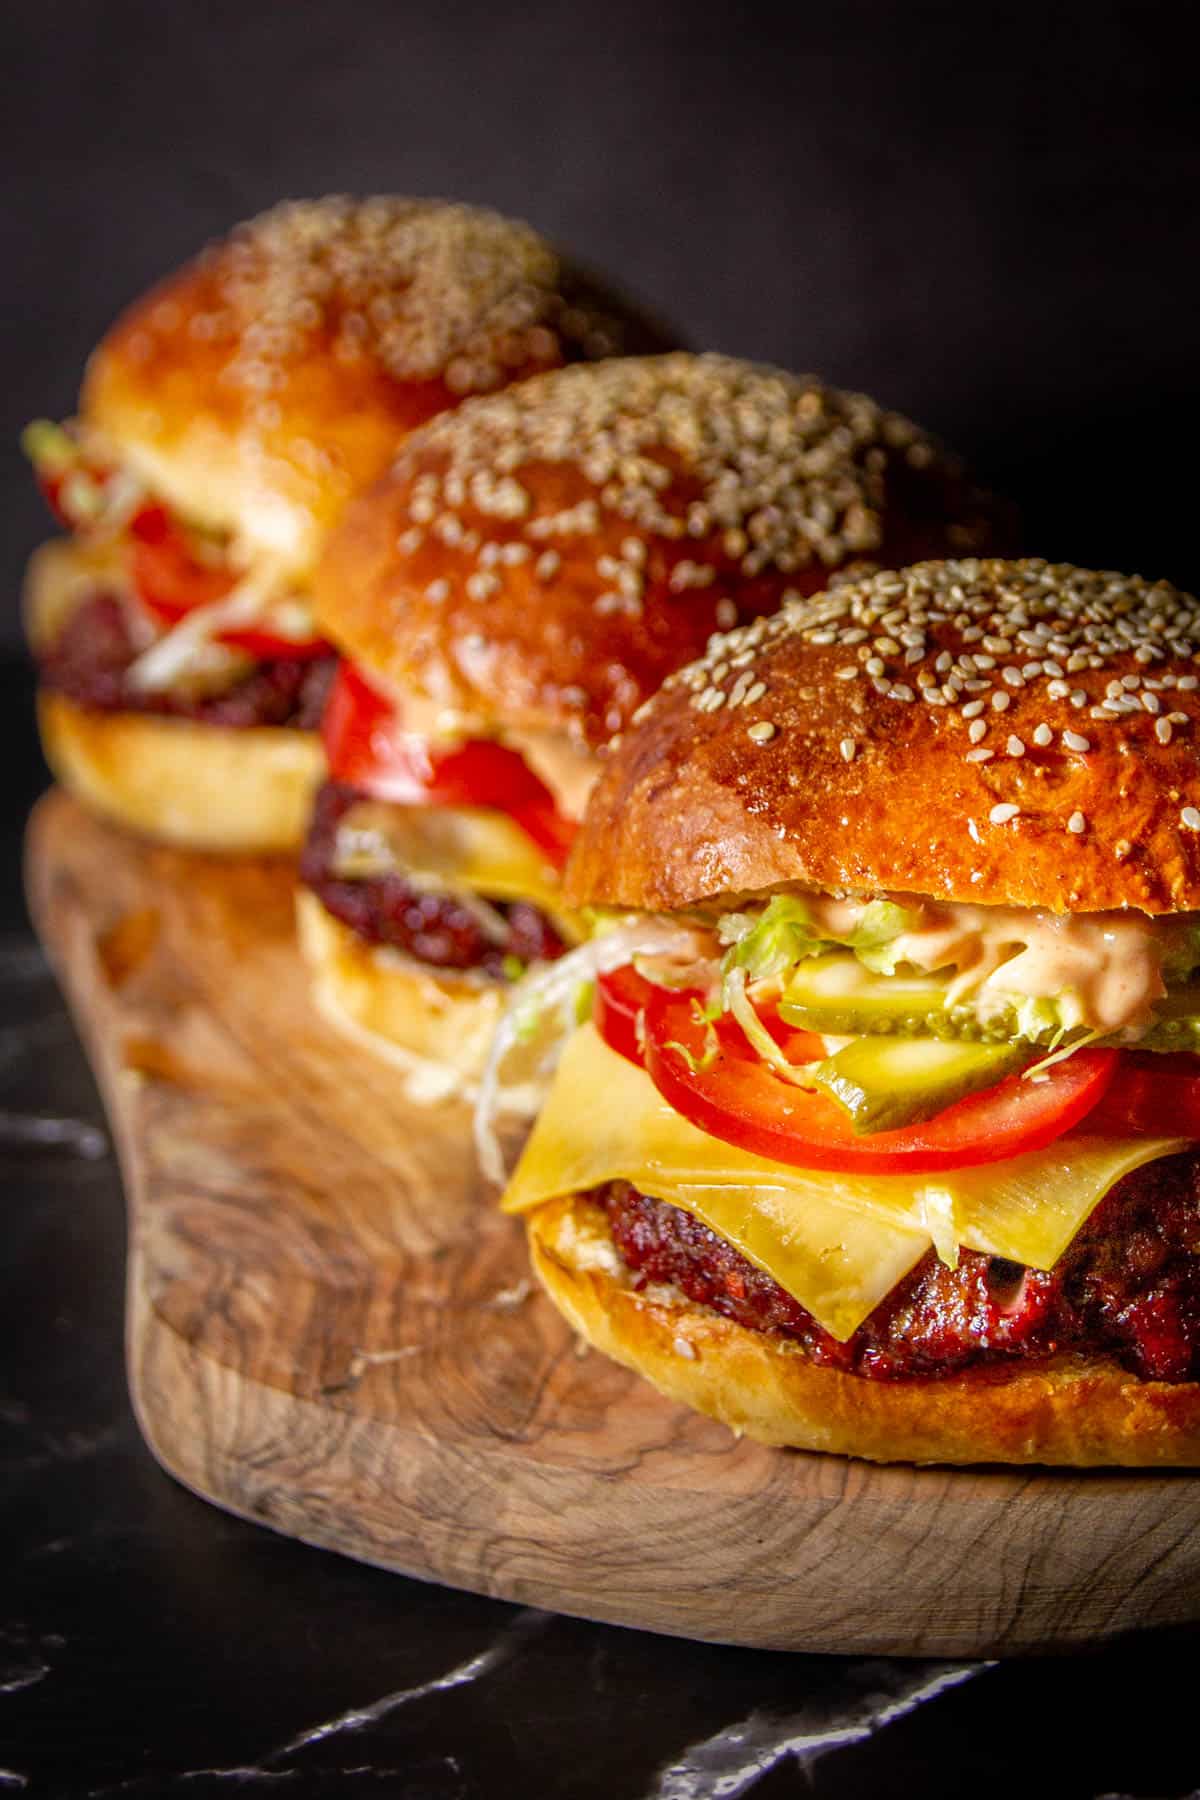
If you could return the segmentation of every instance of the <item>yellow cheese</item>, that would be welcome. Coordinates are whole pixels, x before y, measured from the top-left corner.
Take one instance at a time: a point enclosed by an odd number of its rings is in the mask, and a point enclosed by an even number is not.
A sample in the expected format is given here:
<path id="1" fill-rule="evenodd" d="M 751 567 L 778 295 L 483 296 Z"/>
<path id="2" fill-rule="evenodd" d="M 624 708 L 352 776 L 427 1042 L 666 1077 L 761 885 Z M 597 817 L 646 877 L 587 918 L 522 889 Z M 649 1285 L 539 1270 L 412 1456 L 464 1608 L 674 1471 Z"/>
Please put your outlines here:
<path id="1" fill-rule="evenodd" d="M 574 1034 L 502 1203 L 507 1211 L 524 1212 L 546 1200 L 620 1178 L 687 1211 L 730 1242 L 788 1291 L 835 1337 L 845 1340 L 935 1241 L 944 1256 L 959 1245 L 1043 1269 L 1053 1265 L 1105 1193 L 1128 1172 L 1185 1146 L 1182 1139 L 1107 1139 L 1073 1132 L 1043 1151 L 972 1169 L 922 1176 L 862 1176 L 784 1167 L 726 1144 L 686 1121 L 660 1097 L 646 1073 L 609 1049 L 588 1024 Z"/>
<path id="2" fill-rule="evenodd" d="M 535 905 L 565 927 L 572 942 L 583 936 L 577 918 L 563 907 L 557 872 L 513 819 L 501 811 L 482 808 L 405 806 L 365 800 L 348 810 L 338 830 L 338 868 L 347 875 L 374 874 L 393 867 L 412 877 L 425 877 L 444 889 L 463 889 L 497 901 L 523 900 Z"/>

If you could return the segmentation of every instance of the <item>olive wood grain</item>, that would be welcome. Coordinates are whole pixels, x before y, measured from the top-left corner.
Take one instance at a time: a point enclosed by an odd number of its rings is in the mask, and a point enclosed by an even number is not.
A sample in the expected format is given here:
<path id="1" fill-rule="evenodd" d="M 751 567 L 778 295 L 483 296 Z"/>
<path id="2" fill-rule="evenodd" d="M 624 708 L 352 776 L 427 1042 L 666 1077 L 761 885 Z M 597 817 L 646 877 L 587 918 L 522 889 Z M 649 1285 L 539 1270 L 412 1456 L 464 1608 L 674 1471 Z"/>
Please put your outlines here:
<path id="1" fill-rule="evenodd" d="M 1200 1618 L 1200 1478 L 1188 1474 L 922 1470 L 765 1449 L 667 1403 L 636 1377 L 577 1345 L 541 1293 L 529 1291 L 521 1227 L 498 1214 L 476 1180 L 462 1108 L 413 1109 L 388 1068 L 337 1037 L 311 1009 L 293 939 L 291 878 L 285 864 L 196 858 L 123 839 L 56 792 L 39 804 L 29 831 L 30 903 L 94 1061 L 119 1146 L 129 1201 L 128 1359 L 133 1402 L 148 1443 L 165 1468 L 202 1497 L 282 1532 L 380 1566 L 533 1605 L 673 1634 L 775 1648 L 925 1655 L 983 1654 L 1078 1644 L 1140 1626 Z"/>

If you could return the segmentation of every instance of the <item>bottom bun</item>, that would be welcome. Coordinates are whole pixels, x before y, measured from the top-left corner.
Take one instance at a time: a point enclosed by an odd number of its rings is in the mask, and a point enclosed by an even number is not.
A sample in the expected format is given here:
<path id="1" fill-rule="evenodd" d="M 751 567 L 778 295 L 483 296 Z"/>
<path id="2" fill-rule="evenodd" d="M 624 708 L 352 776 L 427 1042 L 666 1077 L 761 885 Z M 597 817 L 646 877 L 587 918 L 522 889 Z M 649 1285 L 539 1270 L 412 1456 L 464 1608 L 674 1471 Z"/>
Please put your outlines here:
<path id="1" fill-rule="evenodd" d="M 878 1462 L 950 1463 L 1033 1463 L 1076 1466 L 1195 1466 L 1200 1463 L 1200 1383 L 1140 1382 L 1107 1358 L 1065 1355 L 1039 1364 L 896 1382 L 876 1381 L 817 1365 L 795 1344 L 739 1325 L 667 1288 L 636 1292 L 619 1256 L 604 1211 L 578 1194 L 545 1204 L 526 1220 L 533 1267 L 554 1304 L 588 1343 L 641 1375 L 667 1396 L 768 1444 L 854 1455 Z"/>
<path id="2" fill-rule="evenodd" d="M 317 734 L 286 727 L 233 728 L 132 712 L 105 712 L 86 709 L 58 692 L 44 691 L 38 697 L 39 728 L 46 757 L 57 778 L 91 809 L 113 822 L 152 839 L 183 848 L 214 852 L 271 853 L 297 851 L 306 832 L 313 794 L 324 773 L 324 756 Z"/>
<path id="3" fill-rule="evenodd" d="M 331 1022 L 373 1051 L 390 1059 L 409 1075 L 408 1091 L 413 1099 L 432 1101 L 457 1093 L 470 1098 L 480 1078 L 507 995 L 500 985 L 484 986 L 448 971 L 435 974 L 401 952 L 365 943 L 349 927 L 328 912 L 314 893 L 301 889 L 297 895 L 297 929 L 302 952 L 314 976 L 314 1000 Z"/>

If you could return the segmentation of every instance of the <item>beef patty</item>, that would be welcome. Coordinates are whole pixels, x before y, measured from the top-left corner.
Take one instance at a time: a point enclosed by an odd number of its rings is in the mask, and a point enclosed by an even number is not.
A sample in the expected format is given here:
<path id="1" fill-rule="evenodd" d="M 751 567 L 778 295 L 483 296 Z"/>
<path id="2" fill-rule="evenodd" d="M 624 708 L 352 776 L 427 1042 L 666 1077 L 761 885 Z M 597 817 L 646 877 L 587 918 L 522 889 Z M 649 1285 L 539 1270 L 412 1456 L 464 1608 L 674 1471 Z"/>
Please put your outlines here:
<path id="1" fill-rule="evenodd" d="M 1009 1365 L 1069 1350 L 1111 1356 L 1140 1378 L 1174 1382 L 1200 1378 L 1200 1152 L 1185 1152 L 1153 1163 L 1124 1177 L 1097 1207 L 1051 1272 L 1027 1269 L 999 1258 L 964 1250 L 953 1270 L 929 1251 L 844 1344 L 832 1338 L 794 1298 L 723 1239 L 681 1209 L 642 1194 L 628 1182 L 613 1181 L 589 1195 L 606 1213 L 618 1251 L 638 1286 L 670 1282 L 691 1299 L 744 1326 L 799 1343 L 816 1362 L 879 1380 L 948 1375 L 970 1366 Z"/>

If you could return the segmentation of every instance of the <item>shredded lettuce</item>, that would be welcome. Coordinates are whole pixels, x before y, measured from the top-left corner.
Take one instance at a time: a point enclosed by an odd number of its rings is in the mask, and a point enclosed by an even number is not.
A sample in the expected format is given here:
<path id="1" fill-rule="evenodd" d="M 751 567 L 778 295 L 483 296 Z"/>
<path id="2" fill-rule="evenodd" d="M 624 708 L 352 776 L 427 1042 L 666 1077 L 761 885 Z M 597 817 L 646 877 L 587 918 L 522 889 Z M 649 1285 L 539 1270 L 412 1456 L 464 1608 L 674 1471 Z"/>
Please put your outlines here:
<path id="1" fill-rule="evenodd" d="M 882 900 L 869 902 L 850 936 L 842 940 L 866 967 L 877 973 L 895 975 L 898 960 L 894 946 L 900 935 L 918 925 L 917 915 L 894 902 Z"/>
<path id="2" fill-rule="evenodd" d="M 804 959 L 824 954 L 833 942 L 849 948 L 871 971 L 891 975 L 896 969 L 895 940 L 918 923 L 916 915 L 893 901 L 878 900 L 867 903 L 849 935 L 835 936 L 815 920 L 806 901 L 796 895 L 776 894 L 760 914 L 728 913 L 717 924 L 718 941 L 727 946 L 723 969 L 744 968 L 749 981 L 776 980 Z"/>
<path id="3" fill-rule="evenodd" d="M 735 966 L 727 972 L 722 985 L 723 1008 L 732 1015 L 756 1053 L 774 1072 L 793 1085 L 810 1090 L 814 1087 L 811 1071 L 813 1064 L 799 1065 L 792 1064 L 764 1026 L 746 991 L 746 971 Z"/>
<path id="4" fill-rule="evenodd" d="M 821 953 L 828 941 L 819 934 L 807 905 L 802 899 L 788 895 L 774 895 L 760 916 L 738 913 L 726 914 L 717 925 L 718 941 L 728 946 L 723 966 L 726 975 L 733 969 L 744 970 L 748 979 L 755 981 L 775 979 L 802 960 Z"/>
<path id="5" fill-rule="evenodd" d="M 705 1024 L 705 1049 L 699 1058 L 682 1042 L 675 1040 L 665 1041 L 664 1048 L 676 1051 L 693 1075 L 705 1072 L 715 1064 L 720 1052 L 720 1048 L 710 1008 L 693 999 L 692 1010 L 696 1022 Z"/>
<path id="6" fill-rule="evenodd" d="M 498 1116 L 506 1112 L 535 1113 L 567 1038 L 590 1010 L 596 976 L 645 956 L 678 956 L 682 961 L 695 957 L 694 932 L 667 919 L 626 918 L 614 920 L 611 928 L 550 963 L 532 966 L 512 988 L 509 1002 L 495 1032 L 478 1093 L 474 1124 L 475 1138 L 482 1169 L 488 1178 L 502 1184 L 506 1175 L 504 1151 L 497 1127 Z"/>

